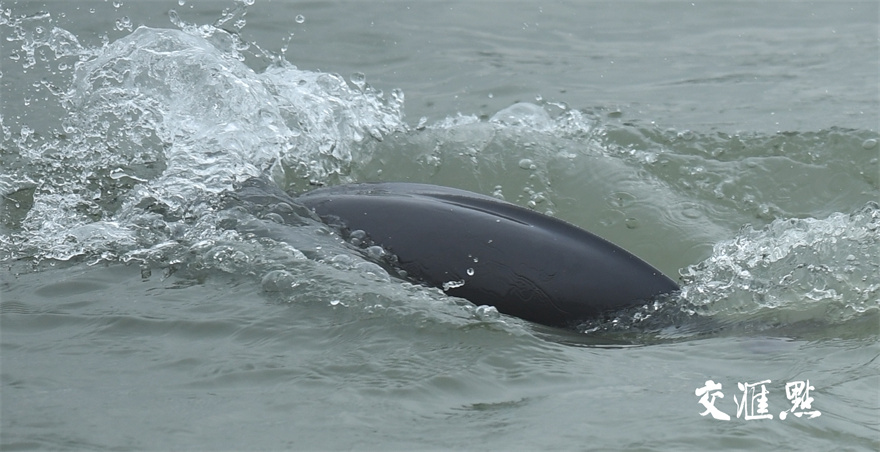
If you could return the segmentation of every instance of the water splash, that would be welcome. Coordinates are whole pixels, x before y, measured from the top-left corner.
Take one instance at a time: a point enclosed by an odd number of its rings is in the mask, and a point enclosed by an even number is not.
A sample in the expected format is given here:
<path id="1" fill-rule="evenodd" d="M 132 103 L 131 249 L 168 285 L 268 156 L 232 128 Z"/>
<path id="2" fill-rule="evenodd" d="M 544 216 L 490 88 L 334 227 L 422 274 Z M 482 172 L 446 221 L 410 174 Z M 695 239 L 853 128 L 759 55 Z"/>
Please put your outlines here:
<path id="1" fill-rule="evenodd" d="M 880 266 L 876 258 L 880 249 L 880 205 L 871 202 L 853 214 L 836 213 L 824 219 L 797 219 L 777 220 L 762 228 L 744 227 L 735 238 L 717 243 L 711 256 L 703 261 L 683 269 L 681 291 L 605 317 L 580 323 L 576 328 L 583 334 L 637 344 L 671 340 L 686 340 L 710 334 L 766 334 L 788 336 L 834 337 L 839 336 L 870 337 L 878 334 L 876 321 L 880 315 L 880 284 L 876 279 Z"/>
<path id="2" fill-rule="evenodd" d="M 269 172 L 283 187 L 344 181 L 355 158 L 353 149 L 368 153 L 370 140 L 378 140 L 391 131 L 406 128 L 402 120 L 402 93 L 395 92 L 388 101 L 376 89 L 352 89 L 338 75 L 301 71 L 289 64 L 278 64 L 259 74 L 242 63 L 230 34 L 215 28 L 208 39 L 177 30 L 160 30 L 141 27 L 129 35 L 100 49 L 72 48 L 80 53 L 73 78 L 61 96 L 63 134 L 39 142 L 26 132 L 10 148 L 17 151 L 22 164 L 1 177 L 5 197 L 22 190 L 32 190 L 31 208 L 20 222 L 22 231 L 5 242 L 4 256 L 28 255 L 60 260 L 113 248 L 117 254 L 138 242 L 140 222 L 150 223 L 144 216 L 160 215 L 165 222 L 180 223 L 204 214 L 202 205 L 211 205 L 210 197 L 232 189 L 236 182 Z M 52 46 L 68 48 L 74 40 L 56 40 Z"/>
<path id="3" fill-rule="evenodd" d="M 254 276 L 269 292 L 300 300 L 315 296 L 347 306 L 381 292 L 382 305 L 401 307 L 415 291 L 431 303 L 450 303 L 444 294 L 416 288 L 400 289 L 388 269 L 370 262 L 368 253 L 344 247 L 331 235 L 307 224 L 309 215 L 278 216 L 228 202 L 227 195 L 248 177 L 269 175 L 279 187 L 301 192 L 315 185 L 404 177 L 488 193 L 563 218 L 622 244 L 671 274 L 683 267 L 685 283 L 680 299 L 661 300 L 584 328 L 591 331 L 650 331 L 653 319 L 675 324 L 681 318 L 756 319 L 760 323 L 818 321 L 840 324 L 877 311 L 876 205 L 858 208 L 878 194 L 876 132 L 840 130 L 755 136 L 665 129 L 625 119 L 621 108 L 581 110 L 538 98 L 538 104 L 517 104 L 486 117 L 460 113 L 430 124 L 423 118 L 412 131 L 403 120 L 404 93 L 394 89 L 388 95 L 370 85 L 362 73 L 353 74 L 350 83 L 336 74 L 300 70 L 279 56 L 262 54 L 268 69 L 256 72 L 247 60 L 263 50 L 224 27 L 244 20 L 247 2 L 240 1 L 214 24 L 194 25 L 168 13 L 178 30 L 138 29 L 116 41 L 89 48 L 55 24 L 49 14 L 14 18 L 8 10 L 0 11 L 0 25 L 9 31 L 12 62 L 36 80 L 17 103 L 20 112 L 2 117 L 2 144 L 0 260 L 21 258 L 139 263 L 148 277 L 153 266 L 172 272 L 183 269 L 196 279 L 212 270 Z M 835 181 L 831 190 L 804 185 L 804 178 Z"/>
<path id="4" fill-rule="evenodd" d="M 870 203 L 853 214 L 836 213 L 824 219 L 800 219 L 778 220 L 761 229 L 745 227 L 736 238 L 716 244 L 713 254 L 708 260 L 682 270 L 683 285 L 680 297 L 698 313 L 716 318 L 731 317 L 738 319 L 760 318 L 768 322 L 793 323 L 805 321 L 819 321 L 829 323 L 842 323 L 880 309 L 880 284 L 876 277 L 880 272 L 880 263 L 877 259 L 880 242 L 880 204 Z"/>

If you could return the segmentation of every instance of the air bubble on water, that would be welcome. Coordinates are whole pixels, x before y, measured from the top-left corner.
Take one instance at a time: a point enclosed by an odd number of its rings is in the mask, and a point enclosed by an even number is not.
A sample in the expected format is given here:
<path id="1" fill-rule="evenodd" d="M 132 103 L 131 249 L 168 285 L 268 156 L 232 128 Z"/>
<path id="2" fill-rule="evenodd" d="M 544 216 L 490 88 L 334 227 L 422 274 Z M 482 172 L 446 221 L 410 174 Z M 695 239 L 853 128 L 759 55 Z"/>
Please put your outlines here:
<path id="1" fill-rule="evenodd" d="M 123 6 L 123 2 L 120 0 L 114 0 L 112 4 L 113 4 L 113 7 L 117 9 Z"/>
<path id="2" fill-rule="evenodd" d="M 366 233 L 362 230 L 353 230 L 349 235 L 349 240 L 353 245 L 360 246 L 364 242 L 366 237 Z"/>
<path id="3" fill-rule="evenodd" d="M 371 246 L 365 249 L 366 254 L 372 259 L 378 260 L 385 256 L 388 253 L 380 246 Z"/>
<path id="4" fill-rule="evenodd" d="M 868 150 L 872 149 L 877 146 L 878 140 L 876 139 L 866 139 L 862 144 L 862 148 L 866 150 Z"/>
<path id="5" fill-rule="evenodd" d="M 184 6 L 186 4 L 186 0 L 178 0 L 178 5 L 180 6 Z"/>
<path id="6" fill-rule="evenodd" d="M 486 321 L 498 319 L 500 318 L 500 314 L 498 310 L 494 306 L 482 305 L 476 308 L 474 312 L 476 318 L 482 321 Z"/>
<path id="7" fill-rule="evenodd" d="M 278 213 L 274 212 L 270 212 L 262 216 L 263 219 L 271 221 L 278 224 L 284 224 L 285 222 L 283 218 Z"/>
<path id="8" fill-rule="evenodd" d="M 473 268 L 468 268 L 466 271 L 467 275 L 470 276 L 474 276 L 475 272 Z"/>
<path id="9" fill-rule="evenodd" d="M 492 196 L 497 199 L 503 200 L 505 199 L 503 193 L 503 187 L 500 185 L 496 185 L 493 190 Z"/>
<path id="10" fill-rule="evenodd" d="M 346 254 L 339 254 L 330 259 L 330 264 L 336 268 L 346 270 L 351 268 L 353 263 L 353 258 Z"/>
<path id="11" fill-rule="evenodd" d="M 353 268 L 358 271 L 364 276 L 376 281 L 389 282 L 391 281 L 390 276 L 380 265 L 372 262 L 361 262 L 356 264 L 355 264 Z"/>
<path id="12" fill-rule="evenodd" d="M 301 24 L 305 22 L 305 16 L 301 14 L 300 14 L 295 17 L 295 22 L 299 24 Z"/>
<path id="13" fill-rule="evenodd" d="M 525 158 L 520 160 L 518 164 L 520 168 L 527 170 L 535 170 L 537 167 L 531 159 Z"/>
<path id="14" fill-rule="evenodd" d="M 682 140 L 689 141 L 693 140 L 695 137 L 695 133 L 689 130 L 684 130 L 684 131 L 677 133 L 677 137 Z"/>
<path id="15" fill-rule="evenodd" d="M 284 270 L 274 270 L 269 272 L 262 278 L 261 283 L 262 289 L 267 292 L 283 292 L 297 287 L 300 284 L 295 276 L 289 272 Z"/>
<path id="16" fill-rule="evenodd" d="M 639 221 L 635 218 L 631 217 L 624 219 L 625 226 L 629 229 L 635 229 L 639 227 Z"/>

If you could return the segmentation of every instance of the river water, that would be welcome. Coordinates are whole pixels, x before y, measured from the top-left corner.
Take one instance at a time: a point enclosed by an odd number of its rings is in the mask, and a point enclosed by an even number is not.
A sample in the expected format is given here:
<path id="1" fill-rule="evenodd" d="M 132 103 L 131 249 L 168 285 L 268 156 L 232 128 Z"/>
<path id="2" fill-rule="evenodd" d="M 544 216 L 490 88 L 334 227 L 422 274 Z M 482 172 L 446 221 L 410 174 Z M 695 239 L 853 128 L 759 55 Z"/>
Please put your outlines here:
<path id="1" fill-rule="evenodd" d="M 0 446 L 5 450 L 341 450 L 434 449 L 741 450 L 745 449 L 876 450 L 880 447 L 880 205 L 880 134 L 880 46 L 877 2 L 478 2 L 84 1 L 6 1 L 0 6 L 2 114 L 0 155 Z M 293 194 L 319 186 L 368 181 L 411 181 L 451 186 L 494 196 L 573 222 L 638 255 L 680 283 L 681 292 L 565 330 L 541 327 L 399 279 L 320 224 L 240 201 L 234 191 L 249 177 L 262 177 Z"/>

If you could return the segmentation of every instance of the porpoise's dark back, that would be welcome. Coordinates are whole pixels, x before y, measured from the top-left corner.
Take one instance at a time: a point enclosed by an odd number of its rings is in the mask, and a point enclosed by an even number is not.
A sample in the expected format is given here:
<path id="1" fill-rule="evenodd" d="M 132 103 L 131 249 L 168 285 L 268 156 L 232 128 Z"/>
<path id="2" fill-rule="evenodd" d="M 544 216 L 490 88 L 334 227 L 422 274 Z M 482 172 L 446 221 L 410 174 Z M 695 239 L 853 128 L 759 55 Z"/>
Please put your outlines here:
<path id="1" fill-rule="evenodd" d="M 375 243 L 397 256 L 398 266 L 416 280 L 428 285 L 444 288 L 448 294 L 464 298 L 478 305 L 493 305 L 501 312 L 546 325 L 561 326 L 645 302 L 661 294 L 678 290 L 676 283 L 636 256 L 597 236 L 563 221 L 490 197 L 452 188 L 412 183 L 376 183 L 347 185 L 319 189 L 299 196 L 296 201 L 312 209 L 326 222 L 350 231 L 361 230 Z"/>

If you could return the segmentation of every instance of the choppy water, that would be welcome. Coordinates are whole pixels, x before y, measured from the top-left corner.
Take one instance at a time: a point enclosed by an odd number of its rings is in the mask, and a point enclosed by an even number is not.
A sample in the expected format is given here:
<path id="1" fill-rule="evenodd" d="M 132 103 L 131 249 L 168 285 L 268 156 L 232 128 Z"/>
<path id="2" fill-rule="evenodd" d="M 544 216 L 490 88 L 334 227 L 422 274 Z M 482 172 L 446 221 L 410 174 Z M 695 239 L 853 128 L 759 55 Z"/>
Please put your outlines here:
<path id="1" fill-rule="evenodd" d="M 391 3 L 181 2 L 6 2 L 0 7 L 2 112 L 0 156 L 0 359 L 0 445 L 5 449 L 576 449 L 683 450 L 766 448 L 876 450 L 880 444 L 880 384 L 877 341 L 880 330 L 880 225 L 878 5 L 872 2 L 782 3 Z M 233 194 L 239 183 L 260 175 L 292 193 L 348 181 L 401 180 L 441 184 L 493 195 L 567 220 L 623 246 L 681 282 L 681 293 L 565 331 L 541 327 L 396 279 L 362 253 L 294 209 L 286 213 L 241 201 Z M 770 420 L 737 416 L 742 384 L 767 381 Z M 792 407 L 785 384 L 809 380 L 815 418 L 779 415 Z M 716 406 L 733 419 L 712 420 L 694 392 L 709 380 L 724 385 Z"/>

